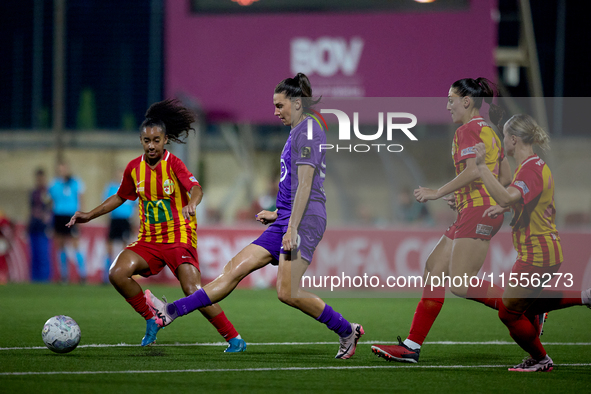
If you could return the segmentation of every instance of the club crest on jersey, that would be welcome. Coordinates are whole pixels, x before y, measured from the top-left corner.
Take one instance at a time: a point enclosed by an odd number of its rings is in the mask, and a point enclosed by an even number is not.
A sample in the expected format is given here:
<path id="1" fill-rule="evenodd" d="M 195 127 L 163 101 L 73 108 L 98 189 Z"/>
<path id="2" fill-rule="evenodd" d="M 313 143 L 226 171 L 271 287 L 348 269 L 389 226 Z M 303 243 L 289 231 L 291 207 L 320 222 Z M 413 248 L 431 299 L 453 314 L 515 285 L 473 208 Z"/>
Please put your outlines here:
<path id="1" fill-rule="evenodd" d="M 519 180 L 514 182 L 514 185 L 517 186 L 522 189 L 523 193 L 526 194 L 530 191 L 529 190 L 527 186 L 524 181 Z"/>
<path id="2" fill-rule="evenodd" d="M 163 188 L 164 192 L 168 195 L 172 195 L 170 194 L 174 193 L 174 183 L 171 178 L 167 179 L 163 182 Z"/>

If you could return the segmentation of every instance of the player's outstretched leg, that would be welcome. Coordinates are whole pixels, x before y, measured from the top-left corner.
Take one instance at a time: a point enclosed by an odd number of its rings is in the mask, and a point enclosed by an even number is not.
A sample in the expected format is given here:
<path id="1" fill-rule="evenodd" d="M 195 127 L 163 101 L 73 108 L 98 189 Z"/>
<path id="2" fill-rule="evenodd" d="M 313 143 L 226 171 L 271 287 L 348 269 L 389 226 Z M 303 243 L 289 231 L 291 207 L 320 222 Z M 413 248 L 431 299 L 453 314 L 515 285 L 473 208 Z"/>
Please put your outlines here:
<path id="1" fill-rule="evenodd" d="M 412 349 L 406 345 L 405 345 L 400 336 L 397 337 L 399 344 L 397 345 L 373 345 L 371 348 L 373 353 L 380 357 L 385 359 L 389 361 L 396 361 L 412 363 L 417 363 L 419 358 L 420 349 Z"/>
<path id="2" fill-rule="evenodd" d="M 167 326 L 169 324 L 178 317 L 174 304 L 168 302 L 164 296 L 162 301 L 154 295 L 148 288 L 145 292 L 148 305 L 155 316 L 155 321 L 159 328 Z M 228 320 L 223 312 L 221 312 L 216 316 L 208 320 L 220 333 L 223 337 L 227 337 L 221 332 L 228 331 L 230 338 L 228 341 L 228 345 L 224 352 L 231 353 L 246 352 L 247 344 L 236 331 L 233 326 Z M 167 306 L 172 305 L 171 311 L 169 314 Z"/>
<path id="3" fill-rule="evenodd" d="M 177 318 L 176 308 L 172 309 L 173 314 L 169 314 L 167 306 L 171 305 L 175 306 L 171 303 L 168 303 L 164 296 L 162 301 L 154 295 L 149 289 L 145 289 L 146 300 L 148 305 L 150 309 L 155 316 L 155 321 L 160 328 L 164 327 L 170 324 L 173 320 Z"/>
<path id="4" fill-rule="evenodd" d="M 154 315 L 154 320 L 160 328 L 169 324 L 164 322 L 169 318 L 160 311 L 164 308 L 167 299 L 163 297 L 164 302 L 159 299 L 147 288 L 144 293 L 145 294 L 146 302 L 148 306 Z"/>
<path id="5" fill-rule="evenodd" d="M 340 359 L 347 359 L 351 357 L 355 354 L 357 343 L 361 336 L 365 334 L 363 327 L 359 324 L 355 323 L 351 323 L 351 334 L 345 337 L 341 336 L 339 340 L 340 344 L 338 352 L 335 358 Z"/>

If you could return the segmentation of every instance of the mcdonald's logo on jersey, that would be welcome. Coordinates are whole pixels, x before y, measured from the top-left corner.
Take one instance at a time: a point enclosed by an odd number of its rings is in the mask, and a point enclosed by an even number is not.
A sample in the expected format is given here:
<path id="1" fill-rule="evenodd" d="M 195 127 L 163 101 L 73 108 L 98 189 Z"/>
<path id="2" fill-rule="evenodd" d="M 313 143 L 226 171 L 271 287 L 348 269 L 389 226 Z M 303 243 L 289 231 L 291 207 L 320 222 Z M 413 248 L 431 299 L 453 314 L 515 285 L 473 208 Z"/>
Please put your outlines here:
<path id="1" fill-rule="evenodd" d="M 172 213 L 171 209 L 170 200 L 163 200 L 149 201 L 147 200 L 143 201 L 145 216 L 145 220 L 147 224 L 157 224 L 161 223 L 166 222 L 172 219 Z"/>

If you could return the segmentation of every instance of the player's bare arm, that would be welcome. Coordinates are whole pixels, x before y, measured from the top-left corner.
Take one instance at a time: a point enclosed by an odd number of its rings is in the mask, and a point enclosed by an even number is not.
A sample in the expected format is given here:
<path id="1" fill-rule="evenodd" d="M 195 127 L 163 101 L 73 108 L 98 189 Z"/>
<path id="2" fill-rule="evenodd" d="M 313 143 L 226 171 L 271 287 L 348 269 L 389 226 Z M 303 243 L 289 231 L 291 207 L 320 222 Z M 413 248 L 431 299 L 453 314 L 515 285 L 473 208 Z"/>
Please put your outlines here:
<path id="1" fill-rule="evenodd" d="M 108 213 L 112 211 L 122 205 L 126 200 L 116 194 L 108 198 L 102 203 L 90 212 L 85 212 L 77 211 L 66 225 L 68 227 L 70 227 L 77 223 L 86 223 L 98 217 Z"/>
<path id="2" fill-rule="evenodd" d="M 276 221 L 277 217 L 277 210 L 273 211 L 262 210 L 255 216 L 255 220 L 256 220 L 265 225 L 270 224 Z"/>
<path id="3" fill-rule="evenodd" d="M 500 165 L 498 180 L 504 187 L 506 187 L 511 183 L 513 174 L 512 175 L 511 170 L 507 157 L 504 157 Z"/>
<path id="4" fill-rule="evenodd" d="M 465 186 L 479 178 L 479 173 L 474 158 L 468 158 L 466 161 L 466 168 L 457 176 L 452 180 L 438 189 L 431 189 L 419 186 L 419 188 L 414 190 L 414 195 L 417 201 L 423 203 L 429 200 L 436 200 Z"/>
<path id="5" fill-rule="evenodd" d="M 515 188 L 510 186 L 506 189 L 495 177 L 494 175 L 486 165 L 484 158 L 486 154 L 486 149 L 484 143 L 479 143 L 475 145 L 476 151 L 476 162 L 479 173 L 482 180 L 490 194 L 494 198 L 497 203 L 503 207 L 507 207 L 513 205 L 521 199 L 521 193 Z"/>
<path id="6" fill-rule="evenodd" d="M 185 220 L 190 220 L 192 216 L 195 216 L 195 212 L 197 205 L 199 205 L 202 200 L 203 196 L 202 188 L 196 185 L 191 188 L 190 195 L 191 193 L 191 198 L 187 205 L 182 208 L 182 214 Z"/>

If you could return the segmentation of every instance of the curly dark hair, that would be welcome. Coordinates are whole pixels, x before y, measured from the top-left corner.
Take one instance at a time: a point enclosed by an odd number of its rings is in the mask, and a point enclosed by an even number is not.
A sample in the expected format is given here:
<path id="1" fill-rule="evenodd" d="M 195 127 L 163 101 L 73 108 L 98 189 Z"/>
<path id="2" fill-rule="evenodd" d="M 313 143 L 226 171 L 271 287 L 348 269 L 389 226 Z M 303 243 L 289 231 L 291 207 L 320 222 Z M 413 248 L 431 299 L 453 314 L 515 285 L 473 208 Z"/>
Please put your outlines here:
<path id="1" fill-rule="evenodd" d="M 194 130 L 190 125 L 196 121 L 196 115 L 188 109 L 184 107 L 180 101 L 176 99 L 168 99 L 152 104 L 147 111 L 145 115 L 145 119 L 140 126 L 140 132 L 147 127 L 159 126 L 162 129 L 169 140 L 179 143 L 186 143 L 182 140 L 187 137 L 190 130 Z"/>

